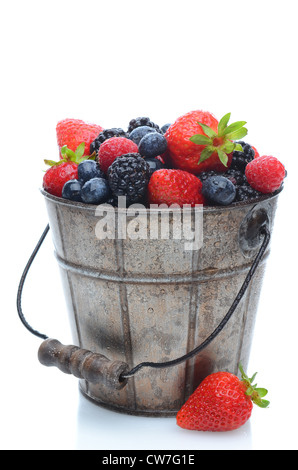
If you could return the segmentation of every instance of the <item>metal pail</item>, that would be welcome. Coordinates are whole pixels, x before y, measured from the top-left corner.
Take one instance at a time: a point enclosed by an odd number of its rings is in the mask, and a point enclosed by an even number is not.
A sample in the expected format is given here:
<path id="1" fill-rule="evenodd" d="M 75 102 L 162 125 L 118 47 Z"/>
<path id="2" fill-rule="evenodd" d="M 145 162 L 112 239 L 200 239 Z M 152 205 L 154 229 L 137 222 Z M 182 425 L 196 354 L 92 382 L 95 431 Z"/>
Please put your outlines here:
<path id="1" fill-rule="evenodd" d="M 132 367 L 143 361 L 167 361 L 185 354 L 203 341 L 223 318 L 238 292 L 244 280 L 261 243 L 258 230 L 264 224 L 272 230 L 278 195 L 266 197 L 254 202 L 233 204 L 227 207 L 203 207 L 203 246 L 198 250 L 185 250 L 184 239 L 159 239 L 115 238 L 97 239 L 96 228 L 99 220 L 95 206 L 73 202 L 54 197 L 42 191 L 45 198 L 56 256 L 60 266 L 67 304 L 69 311 L 74 343 L 80 347 L 103 355 L 113 361 L 122 361 Z M 237 374 L 239 362 L 247 366 L 266 259 L 269 252 L 268 247 L 251 282 L 233 316 L 223 330 L 199 355 L 177 366 L 160 369 L 142 369 L 122 387 L 114 390 L 101 383 L 93 383 L 80 378 L 80 391 L 97 404 L 125 413 L 154 416 L 167 416 L 174 415 L 206 375 L 219 370 L 226 370 Z M 118 218 L 118 209 L 113 209 Z"/>

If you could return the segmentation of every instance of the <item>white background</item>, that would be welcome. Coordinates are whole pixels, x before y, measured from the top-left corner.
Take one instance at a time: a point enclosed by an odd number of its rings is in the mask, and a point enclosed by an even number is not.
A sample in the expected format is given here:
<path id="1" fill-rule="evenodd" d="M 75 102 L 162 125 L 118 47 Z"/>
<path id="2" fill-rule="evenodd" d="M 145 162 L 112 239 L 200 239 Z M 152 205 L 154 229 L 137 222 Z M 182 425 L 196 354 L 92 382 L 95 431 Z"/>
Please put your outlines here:
<path id="1" fill-rule="evenodd" d="M 297 183 L 297 20 L 295 0 L 205 1 L 118 1 L 108 2 L 87 0 L 17 1 L 1 2 L 1 198 L 1 408 L 0 448 L 5 449 L 87 449 L 297 449 L 297 408 L 295 404 L 297 389 L 297 235 L 296 231 Z M 68 117 L 78 118 L 107 127 L 126 127 L 131 118 L 144 115 L 162 125 L 193 109 L 209 110 L 218 118 L 230 111 L 234 120 L 246 120 L 249 132 L 247 140 L 263 154 L 274 154 L 284 163 L 288 171 L 285 189 L 280 198 L 270 256 L 259 309 L 248 374 L 258 371 L 258 384 L 269 389 L 270 409 L 264 410 L 254 408 L 250 421 L 237 431 L 217 434 L 186 431 L 176 427 L 175 418 L 164 419 L 131 417 L 100 409 L 80 396 L 76 379 L 40 365 L 36 357 L 40 340 L 28 333 L 18 320 L 15 302 L 18 282 L 28 258 L 47 222 L 45 206 L 39 191 L 44 169 L 43 158 L 58 159 L 55 129 L 58 120 Z M 66 344 L 71 341 L 63 295 L 51 240 L 48 236 L 26 282 L 23 307 L 27 317 L 34 327 Z"/>

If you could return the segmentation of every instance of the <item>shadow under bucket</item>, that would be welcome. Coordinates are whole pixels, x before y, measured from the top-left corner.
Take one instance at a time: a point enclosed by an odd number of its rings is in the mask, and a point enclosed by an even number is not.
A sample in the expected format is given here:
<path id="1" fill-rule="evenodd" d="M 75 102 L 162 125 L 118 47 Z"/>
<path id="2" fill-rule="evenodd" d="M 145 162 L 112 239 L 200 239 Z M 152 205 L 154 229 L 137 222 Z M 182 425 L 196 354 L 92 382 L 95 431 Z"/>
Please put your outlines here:
<path id="1" fill-rule="evenodd" d="M 95 235 L 100 219 L 95 206 L 77 203 L 54 197 L 42 191 L 45 198 L 56 256 L 61 269 L 65 295 L 70 317 L 74 343 L 68 350 L 57 342 L 52 346 L 51 357 L 61 362 L 59 368 L 80 378 L 80 391 L 98 405 L 126 413 L 153 416 L 174 416 L 192 392 L 207 375 L 218 370 L 225 370 L 237 374 L 240 361 L 247 368 L 258 302 L 269 248 L 268 246 L 249 285 L 235 312 L 223 329 L 201 353 L 173 367 L 155 368 L 145 367 L 113 388 L 109 382 L 110 361 L 116 361 L 122 373 L 145 361 L 166 362 L 186 354 L 206 339 L 222 320 L 238 293 L 262 244 L 260 229 L 265 226 L 271 233 L 278 199 L 278 194 L 247 203 L 239 203 L 224 207 L 204 207 L 202 213 L 202 247 L 198 250 L 185 249 L 185 239 L 151 239 L 152 225 L 156 220 L 149 217 L 150 210 L 140 215 L 147 220 L 147 239 L 119 238 L 115 232 L 115 237 L 100 239 Z M 93 359 L 92 353 L 104 356 L 102 374 L 108 374 L 101 382 L 92 379 L 92 374 L 84 374 L 79 348 L 83 348 L 85 365 Z M 110 208 L 116 215 L 116 232 L 121 209 Z M 52 365 L 43 360 L 41 350 L 39 359 L 46 365 Z M 173 226 L 173 217 L 169 214 L 169 223 Z M 127 224 L 133 219 L 127 214 Z"/>

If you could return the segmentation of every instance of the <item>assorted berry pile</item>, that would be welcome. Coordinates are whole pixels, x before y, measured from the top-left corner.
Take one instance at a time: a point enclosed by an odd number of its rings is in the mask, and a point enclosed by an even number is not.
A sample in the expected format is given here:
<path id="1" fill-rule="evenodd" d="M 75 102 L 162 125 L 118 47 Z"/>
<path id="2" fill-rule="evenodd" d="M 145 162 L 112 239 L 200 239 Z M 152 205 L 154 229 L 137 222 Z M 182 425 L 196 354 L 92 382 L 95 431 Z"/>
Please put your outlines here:
<path id="1" fill-rule="evenodd" d="M 151 204 L 184 204 L 212 206 L 216 205 L 224 206 L 256 199 L 265 194 L 271 194 L 280 189 L 286 174 L 283 164 L 273 156 L 260 156 L 256 148 L 242 139 L 248 134 L 243 120 L 229 124 L 230 112 L 218 121 L 210 112 L 200 111 L 192 111 L 180 117 L 172 124 L 167 123 L 160 127 L 146 116 L 133 119 L 128 123 L 127 130 L 116 128 L 105 129 L 101 126 L 74 119 L 66 119 L 58 122 L 56 129 L 60 157 L 58 161 L 44 160 L 50 167 L 46 172 L 43 179 L 43 188 L 50 194 L 77 202 L 92 204 L 108 203 L 117 206 L 118 196 L 125 196 L 128 204 L 141 203 L 147 206 Z"/>

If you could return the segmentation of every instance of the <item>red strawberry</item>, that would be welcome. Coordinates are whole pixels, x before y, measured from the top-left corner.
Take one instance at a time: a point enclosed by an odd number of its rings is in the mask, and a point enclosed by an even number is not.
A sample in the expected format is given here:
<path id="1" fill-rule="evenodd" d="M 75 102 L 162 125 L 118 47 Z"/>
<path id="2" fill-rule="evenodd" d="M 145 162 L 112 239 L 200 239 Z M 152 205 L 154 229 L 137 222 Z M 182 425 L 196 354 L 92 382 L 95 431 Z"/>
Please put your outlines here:
<path id="1" fill-rule="evenodd" d="M 245 171 L 245 174 L 248 182 L 252 188 L 263 193 L 270 193 L 275 191 L 280 188 L 282 182 L 285 177 L 285 168 L 283 164 L 275 157 L 271 156 L 262 156 L 257 158 L 256 158 L 247 164 Z"/>
<path id="2" fill-rule="evenodd" d="M 92 157 L 84 156 L 85 150 L 85 144 L 81 143 L 74 152 L 65 146 L 61 147 L 61 154 L 62 158 L 57 162 L 49 160 L 44 160 L 45 164 L 50 165 L 50 167 L 44 175 L 43 180 L 43 188 L 49 193 L 58 197 L 62 197 L 62 190 L 65 183 L 69 180 L 78 178 L 78 166 L 80 162 L 87 159 Z"/>
<path id="3" fill-rule="evenodd" d="M 242 376 L 242 380 L 233 374 L 228 372 L 217 372 L 212 374 L 205 378 L 179 411 L 176 418 L 178 426 L 189 430 L 212 431 L 228 431 L 236 429 L 243 425 L 250 417 L 254 403 L 260 407 L 265 408 L 269 405 L 269 401 L 261 399 L 267 394 L 267 390 L 262 388 L 257 388 L 252 383 L 256 375 L 250 378 L 244 373 L 241 365 L 239 366 Z"/>
<path id="4" fill-rule="evenodd" d="M 192 111 L 178 118 L 167 130 L 165 136 L 167 140 L 167 150 L 173 165 L 176 168 L 188 171 L 195 174 L 198 174 L 204 171 L 213 170 L 223 172 L 229 167 L 231 163 L 233 150 L 237 149 L 237 144 L 232 140 L 239 140 L 247 134 L 247 129 L 243 128 L 245 121 L 239 121 L 227 126 L 230 118 L 230 113 L 226 114 L 219 122 L 216 119 L 211 113 L 203 111 Z"/>
<path id="5" fill-rule="evenodd" d="M 131 140 L 124 137 L 111 137 L 103 142 L 100 146 L 98 153 L 98 159 L 101 169 L 106 173 L 109 167 L 117 157 L 127 154 L 132 153 L 138 153 L 138 146 Z"/>
<path id="6" fill-rule="evenodd" d="M 57 141 L 60 150 L 65 145 L 71 150 L 75 151 L 78 146 L 83 142 L 85 143 L 85 150 L 84 155 L 90 155 L 90 145 L 94 139 L 98 136 L 99 133 L 103 131 L 103 129 L 100 125 L 86 123 L 82 120 L 74 119 L 65 119 L 58 122 L 56 127 Z"/>
<path id="7" fill-rule="evenodd" d="M 53 195 L 58 197 L 62 197 L 62 190 L 65 183 L 69 180 L 78 178 L 78 164 L 71 162 L 62 162 L 61 164 L 52 166 L 48 169 L 44 175 L 43 180 L 43 188 L 48 192 Z"/>
<path id="8" fill-rule="evenodd" d="M 195 206 L 195 204 L 204 204 L 204 199 L 201 193 L 202 184 L 199 178 L 188 172 L 182 170 L 170 169 L 160 169 L 153 173 L 150 179 L 148 187 L 148 200 L 149 204 L 166 204 L 169 206 L 173 204 L 177 204 L 183 207 L 183 204 L 191 204 L 191 206 Z"/>

